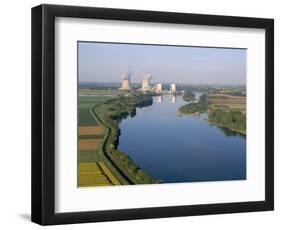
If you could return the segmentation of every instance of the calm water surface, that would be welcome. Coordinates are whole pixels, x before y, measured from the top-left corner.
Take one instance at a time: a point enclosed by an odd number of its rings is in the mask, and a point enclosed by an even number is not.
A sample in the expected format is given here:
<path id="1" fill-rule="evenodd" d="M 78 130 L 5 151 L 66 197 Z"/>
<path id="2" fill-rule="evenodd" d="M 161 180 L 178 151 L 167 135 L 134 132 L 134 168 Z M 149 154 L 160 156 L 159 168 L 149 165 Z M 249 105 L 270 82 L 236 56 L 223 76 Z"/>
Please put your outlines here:
<path id="1" fill-rule="evenodd" d="M 119 149 L 129 155 L 142 169 L 155 178 L 167 183 L 178 182 L 212 181 L 227 180 L 237 180 L 246 179 L 246 138 L 232 131 L 209 125 L 206 120 L 206 113 L 199 117 L 183 116 L 177 116 L 177 111 L 179 107 L 185 104 L 181 97 L 164 96 L 155 98 L 152 106 L 137 109 L 137 113 L 135 117 L 124 119 L 120 124 L 121 134 L 119 140 Z"/>

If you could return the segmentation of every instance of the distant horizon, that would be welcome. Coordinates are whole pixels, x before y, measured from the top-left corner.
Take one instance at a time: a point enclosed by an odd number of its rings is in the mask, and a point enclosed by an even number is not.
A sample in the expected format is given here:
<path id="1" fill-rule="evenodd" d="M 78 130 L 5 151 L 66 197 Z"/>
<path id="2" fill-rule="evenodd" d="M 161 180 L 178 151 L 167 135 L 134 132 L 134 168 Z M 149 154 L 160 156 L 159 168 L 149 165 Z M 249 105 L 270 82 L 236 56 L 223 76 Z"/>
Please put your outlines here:
<path id="1" fill-rule="evenodd" d="M 191 47 L 185 46 L 157 45 L 110 43 L 88 42 L 78 42 L 78 68 L 79 84 L 88 83 L 121 83 L 121 76 L 128 72 L 132 72 L 131 83 L 136 84 L 141 83 L 143 76 L 148 73 L 152 73 L 152 78 L 151 82 L 167 84 L 169 83 L 199 85 L 235 85 L 246 86 L 246 49 L 232 48 Z"/>
<path id="2" fill-rule="evenodd" d="M 172 81 L 170 82 L 158 82 L 150 81 L 151 85 L 159 83 L 164 84 L 173 84 L 171 83 L 182 85 L 188 85 L 195 86 L 193 85 L 199 86 L 197 85 L 206 86 L 238 86 L 242 86 L 246 87 L 246 84 L 231 84 L 227 83 L 223 84 L 209 83 L 180 83 Z M 120 85 L 122 84 L 122 80 L 114 82 L 103 82 L 87 81 L 79 82 L 79 85 L 84 84 L 120 84 Z M 131 80 L 131 84 L 140 84 L 140 86 L 142 82 L 132 82 Z"/>

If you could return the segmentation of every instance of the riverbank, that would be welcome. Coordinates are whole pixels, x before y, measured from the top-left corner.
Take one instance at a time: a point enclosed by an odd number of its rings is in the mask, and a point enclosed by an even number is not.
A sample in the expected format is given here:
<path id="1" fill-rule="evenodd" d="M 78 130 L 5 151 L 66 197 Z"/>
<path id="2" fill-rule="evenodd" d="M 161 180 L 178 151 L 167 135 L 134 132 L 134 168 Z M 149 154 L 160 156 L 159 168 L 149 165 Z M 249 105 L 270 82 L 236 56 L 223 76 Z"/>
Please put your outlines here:
<path id="1" fill-rule="evenodd" d="M 139 94 L 127 96 L 120 96 L 116 98 L 107 101 L 94 107 L 92 110 L 93 114 L 100 125 L 104 127 L 107 131 L 101 149 L 110 162 L 114 166 L 119 178 L 121 177 L 130 184 L 147 184 L 160 183 L 145 172 L 137 165 L 134 162 L 129 156 L 118 149 L 119 135 L 120 135 L 119 122 L 129 116 L 135 116 L 137 107 L 142 107 L 149 106 L 153 103 L 151 95 Z"/>
<path id="2" fill-rule="evenodd" d="M 246 136 L 246 131 L 242 131 L 237 129 L 234 129 L 224 125 L 212 122 L 208 120 L 207 119 L 208 124 L 213 125 L 219 127 L 226 128 L 230 130 L 238 133 L 244 135 L 242 136 Z"/>
<path id="3" fill-rule="evenodd" d="M 200 95 L 198 103 L 189 103 L 182 106 L 178 109 L 178 114 L 181 116 L 185 115 L 192 116 L 196 116 L 200 114 L 201 113 L 206 113 L 208 116 L 207 120 L 209 124 L 211 124 L 222 127 L 227 128 L 233 131 L 237 132 L 241 134 L 246 135 L 246 114 L 241 111 L 233 111 L 224 107 L 220 108 L 213 107 L 213 105 L 209 105 L 209 96 L 205 95 Z"/>
<path id="4" fill-rule="evenodd" d="M 204 110 L 206 111 L 198 111 L 190 113 L 184 112 L 183 113 L 180 109 L 177 111 L 177 115 L 180 116 L 189 116 L 194 117 L 198 116 L 203 113 L 206 113 L 208 118 L 205 120 L 209 123 L 208 124 L 217 126 L 226 128 L 230 130 L 241 134 L 246 136 L 246 130 L 237 129 L 233 128 L 230 125 L 232 124 L 226 125 L 222 124 L 218 122 L 213 122 L 215 121 L 210 120 L 209 112 L 212 110 L 208 109 Z"/>
<path id="5" fill-rule="evenodd" d="M 188 116 L 195 117 L 201 114 L 199 113 L 201 112 L 196 111 L 198 112 L 190 113 L 185 113 L 179 110 L 177 112 L 177 116 L 181 116 L 179 117 L 184 116 Z"/>

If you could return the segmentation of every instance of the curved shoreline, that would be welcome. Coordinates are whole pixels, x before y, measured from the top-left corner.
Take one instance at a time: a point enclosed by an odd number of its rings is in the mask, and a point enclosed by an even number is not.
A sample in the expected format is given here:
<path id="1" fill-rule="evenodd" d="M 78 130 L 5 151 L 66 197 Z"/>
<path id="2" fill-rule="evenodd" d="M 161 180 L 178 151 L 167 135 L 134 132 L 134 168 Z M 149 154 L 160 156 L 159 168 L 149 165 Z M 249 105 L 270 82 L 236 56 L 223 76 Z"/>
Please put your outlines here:
<path id="1" fill-rule="evenodd" d="M 237 130 L 231 128 L 226 126 L 215 123 L 208 120 L 207 119 L 208 124 L 213 125 L 219 127 L 227 128 L 228 129 L 231 131 L 237 132 L 238 134 L 246 136 L 246 132 L 244 132 Z"/>
<path id="2" fill-rule="evenodd" d="M 112 143 L 109 143 L 109 139 L 112 134 L 112 128 L 108 126 L 98 114 L 96 110 L 98 107 L 104 105 L 102 104 L 97 104 L 91 109 L 91 113 L 100 125 L 106 129 L 106 134 L 104 138 L 104 140 L 102 144 L 102 152 L 105 157 L 109 162 L 114 169 L 115 173 L 117 172 L 119 174 L 118 177 L 122 176 L 121 177 L 126 180 L 127 183 L 135 185 L 136 184 L 145 184 L 138 180 L 137 175 L 132 174 L 129 170 L 125 168 L 125 167 L 119 159 L 109 151 L 109 145 Z M 159 183 L 158 181 L 148 174 L 141 169 L 126 153 L 122 153 L 127 157 L 129 157 L 132 166 L 136 166 L 137 170 L 141 170 L 143 172 L 144 176 L 150 179 L 150 184 L 153 183 Z M 119 134 L 118 132 L 117 139 L 117 144 L 119 139 Z M 115 151 L 118 151 L 117 147 L 115 147 Z M 111 118 L 111 119 L 116 121 L 115 119 Z M 119 125 L 118 128 L 119 130 Z"/>
<path id="3" fill-rule="evenodd" d="M 209 125 L 214 125 L 214 126 L 226 128 L 230 130 L 231 131 L 237 132 L 239 134 L 246 136 L 246 132 L 244 132 L 240 130 L 233 129 L 225 125 L 223 125 L 213 122 L 209 121 L 209 119 L 206 119 L 206 121 L 207 121 Z M 179 109 L 177 112 L 178 117 L 179 116 L 187 116 L 194 117 L 199 115 L 202 114 L 202 113 L 198 111 L 193 113 L 187 113 L 181 112 Z M 208 115 L 208 112 L 205 113 Z"/>

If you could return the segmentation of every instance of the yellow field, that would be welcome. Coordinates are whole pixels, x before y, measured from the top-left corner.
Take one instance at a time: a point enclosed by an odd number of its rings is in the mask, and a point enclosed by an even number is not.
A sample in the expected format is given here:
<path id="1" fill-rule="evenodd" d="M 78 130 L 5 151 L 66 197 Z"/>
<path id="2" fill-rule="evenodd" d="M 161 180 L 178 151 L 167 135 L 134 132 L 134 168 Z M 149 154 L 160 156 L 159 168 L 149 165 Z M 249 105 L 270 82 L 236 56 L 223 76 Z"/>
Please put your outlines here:
<path id="1" fill-rule="evenodd" d="M 120 185 L 120 183 L 114 175 L 113 175 L 104 162 L 99 162 L 97 163 L 79 163 L 78 168 L 78 186 L 81 187 L 99 186 Z"/>
<path id="2" fill-rule="evenodd" d="M 104 162 L 100 162 L 99 164 L 102 170 L 107 176 L 114 186 L 115 185 L 120 185 L 120 183 L 114 175 L 113 175 Z"/>
<path id="3" fill-rule="evenodd" d="M 97 155 L 94 161 L 87 162 L 83 161 L 78 163 L 78 187 L 103 186 L 116 185 L 120 184 L 119 182 L 111 172 L 108 168 L 105 163 L 101 162 Z M 80 138 L 78 141 L 79 149 L 79 153 L 86 151 L 94 151 L 95 154 L 97 154 L 96 150 L 98 150 L 99 146 L 102 144 L 103 140 L 100 136 L 96 136 L 90 137 L 92 135 L 103 135 L 105 131 L 103 127 L 97 125 L 95 126 L 80 126 L 78 132 L 79 130 L 79 137 L 85 136 L 87 138 L 85 139 Z"/>

